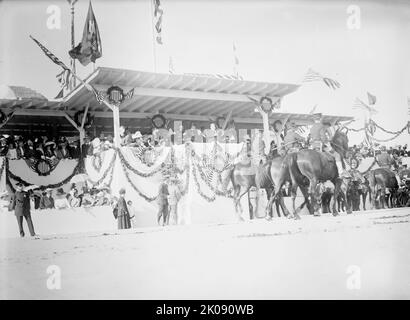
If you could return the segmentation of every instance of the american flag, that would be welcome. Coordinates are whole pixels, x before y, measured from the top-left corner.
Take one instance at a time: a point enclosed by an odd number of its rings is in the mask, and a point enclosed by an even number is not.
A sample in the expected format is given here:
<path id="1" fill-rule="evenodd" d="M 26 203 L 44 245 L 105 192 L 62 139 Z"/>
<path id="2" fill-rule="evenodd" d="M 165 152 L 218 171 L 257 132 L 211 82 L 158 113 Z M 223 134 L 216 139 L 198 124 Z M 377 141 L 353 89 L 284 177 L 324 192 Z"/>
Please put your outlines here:
<path id="1" fill-rule="evenodd" d="M 49 59 L 50 59 L 56 64 L 63 68 L 65 70 L 70 71 L 70 69 L 61 61 L 45 47 L 37 40 L 30 35 L 30 38 L 39 46 Z"/>
<path id="2" fill-rule="evenodd" d="M 374 108 L 367 105 L 362 101 L 359 99 L 357 97 L 354 103 L 352 108 L 355 109 L 359 109 L 367 111 L 371 115 L 378 113 L 376 112 L 378 111 Z"/>
<path id="3" fill-rule="evenodd" d="M 126 93 L 125 98 L 126 99 L 131 99 L 133 97 L 134 93 L 134 88 L 131 89 L 131 90 Z"/>
<path id="4" fill-rule="evenodd" d="M 157 43 L 162 45 L 162 21 L 163 11 L 160 0 L 153 0 L 154 6 L 154 11 L 155 25 L 155 29 L 157 33 L 157 35 L 156 39 Z"/>
<path id="5" fill-rule="evenodd" d="M 311 69 L 310 68 L 307 72 L 303 81 L 304 82 L 322 81 L 330 88 L 335 90 L 336 89 L 340 88 L 340 83 L 335 80 L 328 78 L 323 76 L 317 72 Z"/>
<path id="6" fill-rule="evenodd" d="M 367 93 L 369 104 L 370 105 L 374 105 L 376 102 L 376 96 L 373 95 L 368 92 Z"/>

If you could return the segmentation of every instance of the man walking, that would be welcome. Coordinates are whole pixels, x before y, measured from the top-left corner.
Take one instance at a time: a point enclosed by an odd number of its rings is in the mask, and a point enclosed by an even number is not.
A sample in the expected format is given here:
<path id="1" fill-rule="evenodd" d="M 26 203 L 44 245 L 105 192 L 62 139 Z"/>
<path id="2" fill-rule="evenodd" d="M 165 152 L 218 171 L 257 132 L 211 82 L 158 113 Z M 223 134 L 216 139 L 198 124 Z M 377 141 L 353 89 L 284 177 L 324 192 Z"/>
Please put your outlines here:
<path id="1" fill-rule="evenodd" d="M 12 198 L 12 202 L 11 209 L 15 211 L 15 216 L 16 216 L 20 234 L 21 237 L 24 237 L 25 235 L 23 227 L 23 217 L 25 218 L 29 229 L 30 234 L 32 237 L 36 237 L 30 211 L 30 196 L 28 192 L 24 191 L 22 183 L 18 183 L 16 186 L 16 191 Z"/>

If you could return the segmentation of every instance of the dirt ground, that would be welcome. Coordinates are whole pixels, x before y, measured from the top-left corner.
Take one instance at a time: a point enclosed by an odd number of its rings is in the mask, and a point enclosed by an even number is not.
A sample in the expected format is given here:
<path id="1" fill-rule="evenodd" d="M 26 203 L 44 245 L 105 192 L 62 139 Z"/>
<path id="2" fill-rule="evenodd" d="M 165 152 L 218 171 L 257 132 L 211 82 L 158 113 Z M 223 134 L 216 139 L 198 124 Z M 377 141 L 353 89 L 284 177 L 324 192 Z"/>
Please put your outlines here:
<path id="1" fill-rule="evenodd" d="M 304 216 L 298 221 L 280 218 L 269 221 L 262 219 L 239 223 L 144 228 L 122 231 L 100 232 L 43 236 L 39 240 L 25 239 L 0 239 L 0 298 L 5 299 L 271 299 L 368 299 L 410 299 L 410 212 L 409 208 L 369 211 L 334 217 L 326 214 L 320 217 Z"/>

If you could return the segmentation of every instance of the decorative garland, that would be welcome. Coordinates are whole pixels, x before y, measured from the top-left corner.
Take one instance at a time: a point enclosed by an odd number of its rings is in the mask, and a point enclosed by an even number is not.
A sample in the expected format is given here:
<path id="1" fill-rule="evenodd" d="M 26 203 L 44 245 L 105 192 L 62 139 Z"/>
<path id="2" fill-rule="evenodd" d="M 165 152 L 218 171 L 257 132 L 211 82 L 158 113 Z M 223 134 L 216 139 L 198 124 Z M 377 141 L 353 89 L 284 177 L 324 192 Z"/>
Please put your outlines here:
<path id="1" fill-rule="evenodd" d="M 93 180 L 89 178 L 89 179 L 93 184 L 97 185 L 101 183 L 107 176 L 110 171 L 112 172 L 111 175 L 113 175 L 115 160 L 117 156 L 117 151 L 115 151 L 111 160 L 107 168 L 103 174 L 101 178 L 96 181 L 93 181 Z M 109 178 L 112 180 L 112 177 Z"/>
<path id="2" fill-rule="evenodd" d="M 370 123 L 374 125 L 374 126 L 387 133 L 397 135 L 401 134 L 402 132 L 408 128 L 408 124 L 406 124 L 406 126 L 402 129 L 398 131 L 395 131 L 395 132 L 387 130 L 382 127 L 372 120 L 370 120 Z"/>
<path id="3" fill-rule="evenodd" d="M 163 163 L 156 169 L 148 173 L 145 173 L 138 170 L 132 167 L 128 161 L 125 158 L 121 151 L 122 150 L 118 150 L 119 157 L 122 165 L 126 167 L 126 168 L 134 173 L 139 176 L 145 178 L 150 177 L 159 172 L 163 169 L 164 165 L 164 163 Z"/>

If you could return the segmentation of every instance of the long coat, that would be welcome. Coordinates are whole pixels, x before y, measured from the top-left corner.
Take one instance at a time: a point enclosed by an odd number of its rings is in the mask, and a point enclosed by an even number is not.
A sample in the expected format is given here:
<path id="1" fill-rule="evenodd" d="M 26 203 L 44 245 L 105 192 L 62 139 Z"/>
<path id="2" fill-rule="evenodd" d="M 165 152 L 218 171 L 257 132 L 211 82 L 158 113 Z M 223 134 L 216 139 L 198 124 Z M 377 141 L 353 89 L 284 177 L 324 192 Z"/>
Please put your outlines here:
<path id="1" fill-rule="evenodd" d="M 30 214 L 30 197 L 28 193 L 23 191 L 16 191 L 12 198 L 11 210 L 15 210 L 15 215 L 18 216 L 29 216 Z"/>
<path id="2" fill-rule="evenodd" d="M 118 229 L 126 229 L 131 228 L 131 225 L 130 216 L 126 202 L 124 198 L 120 197 L 116 205 L 117 211 L 118 209 L 117 217 L 118 225 Z"/>

